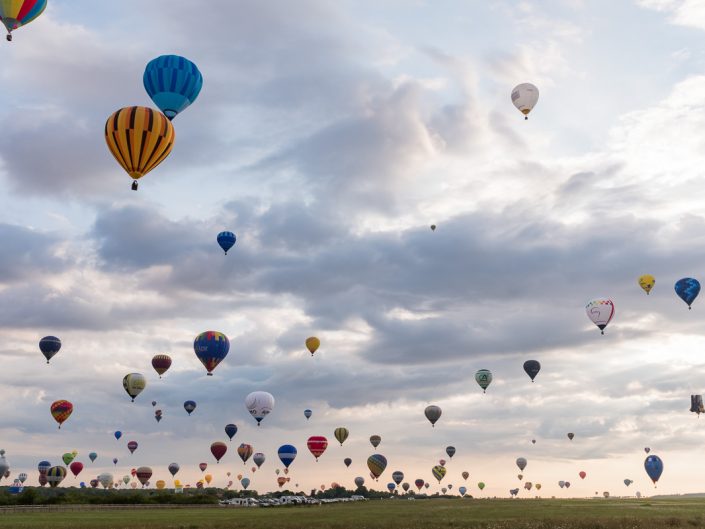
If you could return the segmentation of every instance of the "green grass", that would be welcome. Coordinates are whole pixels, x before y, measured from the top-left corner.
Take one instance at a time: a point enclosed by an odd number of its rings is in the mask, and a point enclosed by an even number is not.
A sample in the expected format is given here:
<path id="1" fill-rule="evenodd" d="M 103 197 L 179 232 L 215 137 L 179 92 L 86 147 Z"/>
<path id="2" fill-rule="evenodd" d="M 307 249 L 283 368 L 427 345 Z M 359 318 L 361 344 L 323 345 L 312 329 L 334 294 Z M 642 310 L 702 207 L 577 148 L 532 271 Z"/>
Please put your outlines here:
<path id="1" fill-rule="evenodd" d="M 232 528 L 253 529 L 383 529 L 444 529 L 467 528 L 500 529 L 630 529 L 705 528 L 705 499 L 632 500 L 418 500 L 413 502 L 404 500 L 373 500 L 366 502 L 327 505 L 265 508 L 206 508 L 103 511 L 92 512 L 7 513 L 0 516 L 0 528 L 27 529 L 33 528 L 72 529 L 92 528 L 111 529 L 228 529 Z"/>

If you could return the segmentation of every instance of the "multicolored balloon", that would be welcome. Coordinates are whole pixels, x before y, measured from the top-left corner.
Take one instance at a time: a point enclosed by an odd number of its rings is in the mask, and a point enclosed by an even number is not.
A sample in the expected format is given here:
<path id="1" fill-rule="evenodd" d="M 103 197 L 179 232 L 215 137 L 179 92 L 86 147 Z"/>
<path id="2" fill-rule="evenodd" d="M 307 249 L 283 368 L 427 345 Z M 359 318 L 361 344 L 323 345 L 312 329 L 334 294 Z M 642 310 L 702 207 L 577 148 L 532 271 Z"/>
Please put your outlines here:
<path id="1" fill-rule="evenodd" d="M 491 371 L 484 369 L 479 369 L 475 374 L 475 379 L 479 386 L 483 389 L 483 393 L 485 393 L 487 388 L 491 383 L 493 379 Z"/>
<path id="2" fill-rule="evenodd" d="M 8 33 L 6 37 L 7 41 L 12 41 L 12 32 L 20 27 L 27 25 L 43 13 L 47 5 L 47 0 L 5 0 L 0 3 L 0 18 Z"/>
<path id="3" fill-rule="evenodd" d="M 160 379 L 169 368 L 172 364 L 172 359 L 168 355 L 164 354 L 158 354 L 153 357 L 151 362 L 154 369 L 158 374 Z"/>
<path id="4" fill-rule="evenodd" d="M 438 480 L 439 484 L 446 474 L 446 468 L 440 465 L 437 465 L 432 468 L 432 472 L 433 476 Z"/>
<path id="5" fill-rule="evenodd" d="M 62 424 L 70 417 L 73 411 L 73 404 L 66 400 L 57 400 L 51 404 L 50 409 L 51 414 L 54 419 L 59 425 L 59 430 Z"/>
<path id="6" fill-rule="evenodd" d="M 254 451 L 251 445 L 245 443 L 241 443 L 239 447 L 237 448 L 237 452 L 239 456 L 242 460 L 244 465 L 249 458 L 250 458 Z"/>
<path id="7" fill-rule="evenodd" d="M 212 376 L 212 372 L 223 359 L 227 356 L 230 346 L 229 340 L 225 334 L 215 331 L 205 331 L 197 336 L 194 342 L 194 350 L 196 355 L 207 370 L 207 375 Z"/>
<path id="8" fill-rule="evenodd" d="M 588 317 L 600 330 L 604 336 L 604 330 L 611 320 L 613 318 L 615 309 L 612 300 L 605 298 L 599 298 L 589 302 L 586 306 L 586 313 Z"/>
<path id="9" fill-rule="evenodd" d="M 307 446 L 309 450 L 315 458 L 316 462 L 318 459 L 325 451 L 328 445 L 327 439 L 323 436 L 311 436 L 307 441 Z"/>
<path id="10" fill-rule="evenodd" d="M 265 417 L 271 413 L 275 404 L 275 399 L 270 393 L 263 391 L 256 391 L 247 395 L 245 399 L 245 406 L 251 415 L 257 422 L 258 426 Z"/>
<path id="11" fill-rule="evenodd" d="M 123 379 L 123 387 L 127 393 L 131 397 L 132 403 L 134 400 L 145 388 L 147 384 L 146 378 L 140 373 L 130 373 L 125 375 Z"/>
<path id="12" fill-rule="evenodd" d="M 377 480 L 386 468 L 387 464 L 387 458 L 380 454 L 376 453 L 369 457 L 367 461 L 367 465 L 371 473 Z"/>
<path id="13" fill-rule="evenodd" d="M 297 449 L 292 445 L 286 445 L 279 446 L 278 453 L 278 457 L 287 470 L 296 457 L 297 453 Z"/>
<path id="14" fill-rule="evenodd" d="M 304 411 L 304 415 L 308 421 L 312 415 L 312 410 L 309 409 L 305 409 Z"/>
<path id="15" fill-rule="evenodd" d="M 377 435 L 372 435 L 369 439 L 371 445 L 376 449 L 379 445 L 381 442 L 381 436 Z"/>
<path id="16" fill-rule="evenodd" d="M 336 439 L 340 444 L 342 446 L 344 442 L 348 437 L 349 436 L 349 432 L 347 428 L 343 427 L 339 427 L 334 430 L 334 435 Z"/>
<path id="17" fill-rule="evenodd" d="M 183 406 L 185 410 L 188 414 L 190 416 L 192 412 L 196 409 L 197 405 L 196 401 L 188 400 L 184 402 Z"/>

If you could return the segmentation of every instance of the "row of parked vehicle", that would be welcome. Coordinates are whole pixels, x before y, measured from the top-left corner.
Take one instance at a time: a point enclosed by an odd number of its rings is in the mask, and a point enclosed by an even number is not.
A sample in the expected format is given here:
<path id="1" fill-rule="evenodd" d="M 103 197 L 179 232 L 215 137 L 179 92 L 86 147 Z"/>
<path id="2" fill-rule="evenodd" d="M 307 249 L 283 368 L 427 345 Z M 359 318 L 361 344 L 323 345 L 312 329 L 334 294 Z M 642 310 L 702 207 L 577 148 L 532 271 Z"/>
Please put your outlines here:
<path id="1" fill-rule="evenodd" d="M 233 498 L 219 501 L 220 505 L 228 506 L 251 507 L 265 507 L 287 505 L 311 505 L 313 504 L 318 505 L 324 503 L 332 503 L 356 501 L 364 501 L 368 499 L 360 495 L 354 495 L 348 498 L 318 499 L 301 495 L 302 496 L 282 496 L 278 498 L 274 497 L 250 498 Z"/>

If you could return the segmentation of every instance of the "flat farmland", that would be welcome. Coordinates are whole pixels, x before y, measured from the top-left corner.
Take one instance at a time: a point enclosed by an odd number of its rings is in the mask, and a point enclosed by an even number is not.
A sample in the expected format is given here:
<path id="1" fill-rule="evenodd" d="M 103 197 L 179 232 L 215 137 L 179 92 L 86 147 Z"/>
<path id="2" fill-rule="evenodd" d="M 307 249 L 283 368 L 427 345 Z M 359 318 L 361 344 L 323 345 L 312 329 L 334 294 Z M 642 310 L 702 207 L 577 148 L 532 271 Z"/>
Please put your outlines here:
<path id="1" fill-rule="evenodd" d="M 165 529 L 225 529 L 234 528 L 263 529 L 324 529 L 329 528 L 380 529 L 393 528 L 446 529 L 450 528 L 523 529 L 579 529 L 705 528 L 705 499 L 678 499 L 640 500 L 502 500 L 373 500 L 365 502 L 304 506 L 257 508 L 220 507 L 214 508 L 131 508 L 69 511 L 10 512 L 0 515 L 0 527 L 21 529 L 40 528 Z"/>

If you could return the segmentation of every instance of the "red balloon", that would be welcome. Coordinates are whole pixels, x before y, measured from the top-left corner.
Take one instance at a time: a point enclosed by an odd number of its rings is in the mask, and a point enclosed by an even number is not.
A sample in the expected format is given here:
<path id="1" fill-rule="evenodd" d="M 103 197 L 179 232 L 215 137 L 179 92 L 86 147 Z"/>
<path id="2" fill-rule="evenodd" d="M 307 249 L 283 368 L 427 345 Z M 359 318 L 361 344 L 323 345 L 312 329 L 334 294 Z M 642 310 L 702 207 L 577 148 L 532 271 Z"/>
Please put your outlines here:
<path id="1" fill-rule="evenodd" d="M 227 451 L 227 445 L 222 442 L 215 442 L 211 444 L 210 450 L 212 454 L 215 458 L 219 464 L 220 459 L 224 456 Z"/>
<path id="2" fill-rule="evenodd" d="M 310 451 L 314 456 L 317 460 L 325 451 L 328 445 L 327 439 L 323 436 L 312 436 L 307 440 L 307 445 Z"/>
<path id="3" fill-rule="evenodd" d="M 71 471 L 74 475 L 75 477 L 82 471 L 84 466 L 81 462 L 75 461 L 71 463 L 69 467 Z"/>
<path id="4" fill-rule="evenodd" d="M 199 467 L 201 471 L 205 471 L 207 467 L 207 463 L 203 462 L 199 464 Z"/>
<path id="5" fill-rule="evenodd" d="M 580 471 L 579 474 L 580 478 L 583 479 L 586 477 L 586 472 L 582 471 Z"/>
<path id="6" fill-rule="evenodd" d="M 135 441 L 129 441 L 127 444 L 127 446 L 130 452 L 133 453 L 138 447 L 138 443 Z"/>

